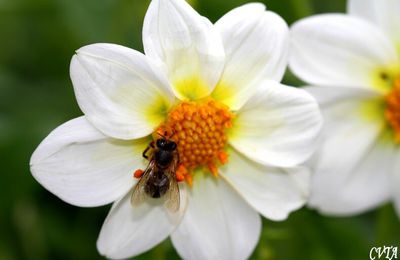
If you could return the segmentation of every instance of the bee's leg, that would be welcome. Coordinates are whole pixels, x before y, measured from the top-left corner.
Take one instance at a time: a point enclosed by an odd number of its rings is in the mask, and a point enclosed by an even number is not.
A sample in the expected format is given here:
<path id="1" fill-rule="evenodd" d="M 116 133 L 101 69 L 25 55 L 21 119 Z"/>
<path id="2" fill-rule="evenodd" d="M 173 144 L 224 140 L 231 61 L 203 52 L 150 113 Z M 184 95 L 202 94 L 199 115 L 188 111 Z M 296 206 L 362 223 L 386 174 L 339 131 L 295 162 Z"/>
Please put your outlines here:
<path id="1" fill-rule="evenodd" d="M 145 149 L 142 155 L 144 158 L 148 160 L 149 158 L 147 154 L 147 153 L 151 148 L 154 149 L 155 147 L 154 141 L 152 141 L 149 146 Z"/>
<path id="2" fill-rule="evenodd" d="M 142 155 L 145 159 L 149 159 L 148 155 L 147 154 L 148 150 L 149 152 L 150 146 L 148 146 L 144 151 Z"/>

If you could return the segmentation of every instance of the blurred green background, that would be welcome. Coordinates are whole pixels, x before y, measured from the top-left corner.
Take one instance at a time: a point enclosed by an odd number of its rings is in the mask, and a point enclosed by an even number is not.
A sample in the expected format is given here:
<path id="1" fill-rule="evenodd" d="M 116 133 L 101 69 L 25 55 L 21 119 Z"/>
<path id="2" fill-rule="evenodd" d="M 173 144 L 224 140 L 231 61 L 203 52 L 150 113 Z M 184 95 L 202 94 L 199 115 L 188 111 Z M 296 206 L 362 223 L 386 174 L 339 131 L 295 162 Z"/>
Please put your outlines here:
<path id="1" fill-rule="evenodd" d="M 76 49 L 87 44 L 99 42 L 117 43 L 142 51 L 141 28 L 149 0 L 0 0 L 0 175 L 0 259 L 101 259 L 96 250 L 96 239 L 110 206 L 88 209 L 70 206 L 48 192 L 33 179 L 29 171 L 29 158 L 41 140 L 54 128 L 68 120 L 81 115 L 75 99 L 69 76 L 69 62 Z M 292 214 L 288 220 L 280 223 L 264 220 L 262 237 L 251 259 L 368 259 L 371 246 L 400 245 L 400 223 L 390 204 L 363 215 L 349 218 L 334 218 L 324 217 L 311 210 L 303 209 Z M 269 9 L 278 13 L 290 24 L 303 17 L 316 13 L 345 11 L 345 0 L 263 0 Z M 199 0 L 191 2 L 199 12 L 214 21 L 233 8 L 247 2 L 243 0 Z M 136 259 L 173 259 L 178 257 L 170 242 L 167 241 Z M 286 83 L 299 86 L 300 82 L 289 74 L 285 78 Z"/>

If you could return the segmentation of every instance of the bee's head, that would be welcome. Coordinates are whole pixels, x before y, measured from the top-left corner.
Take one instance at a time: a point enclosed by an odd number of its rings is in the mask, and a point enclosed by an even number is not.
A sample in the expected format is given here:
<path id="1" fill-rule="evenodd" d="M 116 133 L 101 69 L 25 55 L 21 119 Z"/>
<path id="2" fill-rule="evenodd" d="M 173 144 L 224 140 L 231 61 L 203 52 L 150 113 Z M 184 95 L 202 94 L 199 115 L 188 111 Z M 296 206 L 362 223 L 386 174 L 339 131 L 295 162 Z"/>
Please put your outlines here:
<path id="1" fill-rule="evenodd" d="M 156 144 L 159 149 L 167 151 L 172 151 L 176 150 L 177 146 L 177 144 L 173 141 L 168 140 L 165 138 L 161 138 L 157 140 Z"/>

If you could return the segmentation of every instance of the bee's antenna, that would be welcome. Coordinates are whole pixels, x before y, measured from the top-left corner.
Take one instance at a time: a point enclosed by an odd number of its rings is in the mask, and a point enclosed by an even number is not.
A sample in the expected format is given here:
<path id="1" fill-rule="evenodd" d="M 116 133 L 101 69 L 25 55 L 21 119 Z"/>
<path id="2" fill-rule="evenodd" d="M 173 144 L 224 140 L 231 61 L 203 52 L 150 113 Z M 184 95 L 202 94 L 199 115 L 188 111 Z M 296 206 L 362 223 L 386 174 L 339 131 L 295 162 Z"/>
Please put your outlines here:
<path id="1" fill-rule="evenodd" d="M 157 130 L 157 135 L 158 135 L 163 138 L 166 139 L 168 139 L 166 137 L 166 133 L 167 133 L 165 130 L 164 135 L 162 134 L 160 130 L 158 132 Z"/>
<path id="2" fill-rule="evenodd" d="M 176 132 L 172 130 L 172 134 L 173 135 L 169 136 L 168 135 L 168 131 L 164 131 L 164 134 L 161 134 L 158 130 L 157 134 L 161 137 L 165 139 L 170 139 L 176 134 Z M 168 136 L 168 138 L 166 137 Z"/>
<path id="3" fill-rule="evenodd" d="M 161 137 L 165 139 L 167 139 L 166 136 L 158 132 L 156 133 Z"/>
<path id="4" fill-rule="evenodd" d="M 172 134 L 169 138 L 171 139 L 176 133 L 177 132 L 172 130 Z"/>

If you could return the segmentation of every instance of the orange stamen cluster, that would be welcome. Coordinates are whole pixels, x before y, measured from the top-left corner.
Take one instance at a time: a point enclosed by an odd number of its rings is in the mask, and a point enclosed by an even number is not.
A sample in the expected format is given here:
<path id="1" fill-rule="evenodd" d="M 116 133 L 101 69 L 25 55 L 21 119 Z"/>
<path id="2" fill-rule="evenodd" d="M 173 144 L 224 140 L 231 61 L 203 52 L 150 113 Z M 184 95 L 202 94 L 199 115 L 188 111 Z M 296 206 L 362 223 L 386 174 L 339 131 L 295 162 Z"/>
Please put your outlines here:
<path id="1" fill-rule="evenodd" d="M 395 139 L 397 143 L 400 143 L 400 78 L 399 78 L 394 81 L 393 88 L 393 90 L 387 95 L 386 100 L 386 105 L 387 103 L 385 114 L 386 119 L 393 130 L 395 135 Z"/>
<path id="2" fill-rule="evenodd" d="M 176 178 L 178 182 L 186 181 L 191 187 L 193 182 L 192 176 L 188 171 L 184 165 L 180 164 L 177 169 L 176 174 Z"/>
<path id="3" fill-rule="evenodd" d="M 177 177 L 178 181 L 186 180 L 190 184 L 192 180 L 191 172 L 198 167 L 206 167 L 213 175 L 218 176 L 218 164 L 225 164 L 228 160 L 228 156 L 224 149 L 227 142 L 226 130 L 232 126 L 232 120 L 234 116 L 226 106 L 213 100 L 199 101 L 201 102 L 184 101 L 177 105 L 169 114 L 167 121 L 160 127 L 158 131 L 166 131 L 173 134 L 172 139 L 177 143 L 180 160 L 180 164 L 177 170 Z"/>

